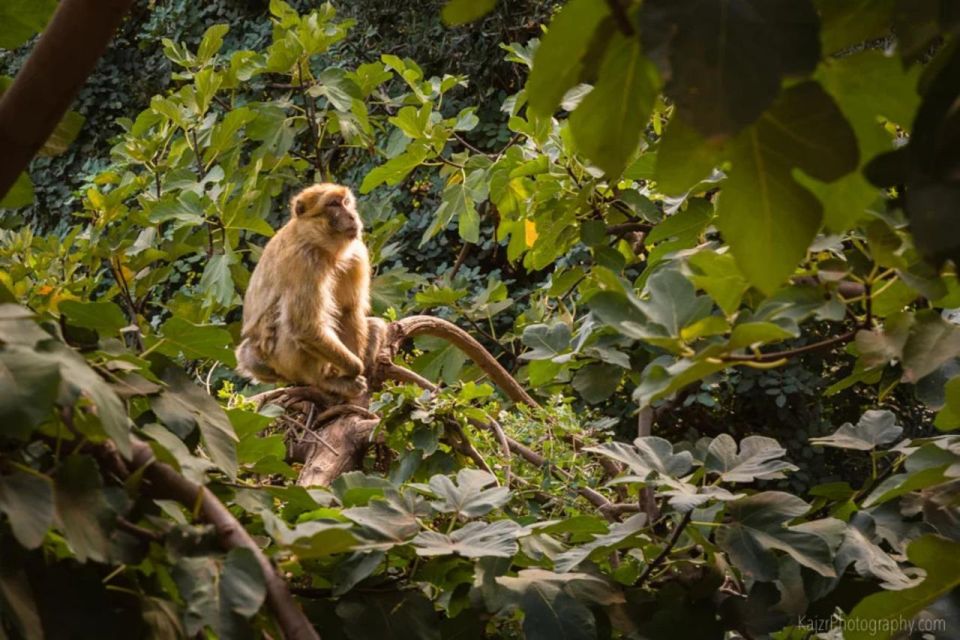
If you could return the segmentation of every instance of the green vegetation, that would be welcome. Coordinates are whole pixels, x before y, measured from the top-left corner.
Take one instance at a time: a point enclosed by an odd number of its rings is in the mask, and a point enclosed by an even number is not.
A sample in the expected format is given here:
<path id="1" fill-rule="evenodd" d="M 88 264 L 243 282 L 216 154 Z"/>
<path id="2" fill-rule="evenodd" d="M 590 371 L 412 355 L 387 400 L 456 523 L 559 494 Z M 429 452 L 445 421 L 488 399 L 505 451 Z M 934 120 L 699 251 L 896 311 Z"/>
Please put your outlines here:
<path id="1" fill-rule="evenodd" d="M 323 638 L 775 638 L 891 638 L 909 625 L 936 638 L 955 638 L 960 549 L 960 385 L 960 232 L 954 221 L 960 197 L 960 15 L 949 0 L 654 0 L 386 3 L 220 2 L 138 2 L 79 100 L 3 200 L 0 250 L 0 637 L 313 637 L 303 618 Z M 358 194 L 374 271 L 374 313 L 391 324 L 365 407 L 324 409 L 314 398 L 250 384 L 233 373 L 243 291 L 264 244 L 284 218 L 291 193 L 322 179 L 349 184 Z M 0 0 L 0 63 L 13 77 L 56 3 Z"/>

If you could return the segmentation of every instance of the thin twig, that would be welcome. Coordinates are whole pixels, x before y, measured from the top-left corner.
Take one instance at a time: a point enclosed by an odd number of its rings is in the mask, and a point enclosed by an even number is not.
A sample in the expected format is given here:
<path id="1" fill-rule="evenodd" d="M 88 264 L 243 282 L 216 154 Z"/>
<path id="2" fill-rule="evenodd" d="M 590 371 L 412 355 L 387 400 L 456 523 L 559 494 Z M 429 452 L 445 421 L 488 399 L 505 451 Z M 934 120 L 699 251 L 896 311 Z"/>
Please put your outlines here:
<path id="1" fill-rule="evenodd" d="M 664 549 L 649 563 L 634 585 L 636 587 L 642 586 L 649 577 L 652 572 L 664 561 L 679 540 L 680 536 L 691 520 L 693 511 L 691 510 L 685 513 L 683 517 L 674 530 Z"/>
<path id="2" fill-rule="evenodd" d="M 754 362 L 765 363 L 793 357 L 851 341 L 855 336 L 858 330 L 852 330 L 839 335 L 809 345 L 781 351 L 754 355 L 731 355 L 723 356 L 721 359 L 727 362 Z"/>

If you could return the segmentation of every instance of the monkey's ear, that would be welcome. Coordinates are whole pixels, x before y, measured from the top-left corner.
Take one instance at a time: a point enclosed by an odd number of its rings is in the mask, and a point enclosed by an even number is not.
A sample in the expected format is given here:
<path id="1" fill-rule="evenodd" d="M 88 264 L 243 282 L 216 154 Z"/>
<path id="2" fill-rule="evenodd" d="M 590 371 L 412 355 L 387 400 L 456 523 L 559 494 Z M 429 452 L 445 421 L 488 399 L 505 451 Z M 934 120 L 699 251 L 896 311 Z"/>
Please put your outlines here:
<path id="1" fill-rule="evenodd" d="M 294 217 L 304 215 L 316 199 L 316 195 L 307 190 L 303 190 L 293 197 L 290 204 L 291 212 Z"/>

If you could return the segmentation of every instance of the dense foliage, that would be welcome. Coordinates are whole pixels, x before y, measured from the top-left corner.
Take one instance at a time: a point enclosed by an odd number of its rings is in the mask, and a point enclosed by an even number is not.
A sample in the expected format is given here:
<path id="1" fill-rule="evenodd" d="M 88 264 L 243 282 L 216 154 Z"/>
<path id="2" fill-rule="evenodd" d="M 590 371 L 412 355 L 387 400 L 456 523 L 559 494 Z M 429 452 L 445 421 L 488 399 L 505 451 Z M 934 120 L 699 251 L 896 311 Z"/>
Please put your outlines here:
<path id="1" fill-rule="evenodd" d="M 675 638 L 838 638 L 888 638 L 905 631 L 952 638 L 958 623 L 960 459 L 960 342 L 957 230 L 960 16 L 949 0 L 857 2 L 733 0 L 569 1 L 550 17 L 550 3 L 497 4 L 456 0 L 424 10 L 358 2 L 346 18 L 332 7 L 270 1 L 223 14 L 178 3 L 142 7 L 129 23 L 161 39 L 142 79 L 106 64 L 97 72 L 149 87 L 157 94 L 119 119 L 122 133 L 106 154 L 102 133 L 68 114 L 45 152 L 74 154 L 68 162 L 37 160 L 28 177 L 39 186 L 61 183 L 51 166 L 78 173 L 60 197 L 41 196 L 20 225 L 31 198 L 27 175 L 7 198 L 0 258 L 0 637 L 279 636 L 276 611 L 265 603 L 267 576 L 249 548 L 223 548 L 224 533 L 201 518 L 201 505 L 175 503 L 135 461 L 146 442 L 154 458 L 210 490 L 266 552 L 324 638 Z M 362 470 L 343 474 L 328 487 L 299 486 L 291 446 L 306 430 L 232 372 L 242 292 L 291 192 L 307 182 L 330 179 L 354 185 L 374 263 L 374 311 L 389 321 L 425 311 L 455 321 L 477 338 L 537 399 L 525 403 L 497 388 L 454 344 L 422 337 L 396 359 L 440 389 L 388 382 L 369 406 L 381 418 Z M 41 28 L 54 3 L 2 0 L 3 46 L 13 50 Z M 406 52 L 377 50 L 388 17 L 399 12 L 436 38 L 412 51 L 435 57 L 426 68 Z M 495 72 L 457 50 L 484 49 L 483 24 L 505 36 Z M 504 454 L 499 429 L 533 455 Z M 93 143 L 68 146 L 78 132 Z"/>

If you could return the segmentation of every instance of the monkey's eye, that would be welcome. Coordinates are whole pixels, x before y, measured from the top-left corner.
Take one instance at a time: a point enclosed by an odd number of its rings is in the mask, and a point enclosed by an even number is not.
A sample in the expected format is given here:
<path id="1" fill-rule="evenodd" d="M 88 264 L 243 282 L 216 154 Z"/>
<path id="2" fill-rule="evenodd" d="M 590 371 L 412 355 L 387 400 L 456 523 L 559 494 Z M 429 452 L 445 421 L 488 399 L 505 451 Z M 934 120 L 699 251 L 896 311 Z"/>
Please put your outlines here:
<path id="1" fill-rule="evenodd" d="M 329 201 L 327 206 L 333 208 L 340 207 L 343 205 L 343 201 L 340 199 L 335 198 Z"/>

